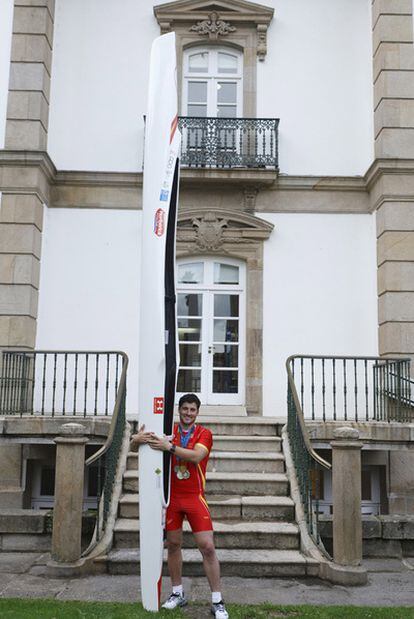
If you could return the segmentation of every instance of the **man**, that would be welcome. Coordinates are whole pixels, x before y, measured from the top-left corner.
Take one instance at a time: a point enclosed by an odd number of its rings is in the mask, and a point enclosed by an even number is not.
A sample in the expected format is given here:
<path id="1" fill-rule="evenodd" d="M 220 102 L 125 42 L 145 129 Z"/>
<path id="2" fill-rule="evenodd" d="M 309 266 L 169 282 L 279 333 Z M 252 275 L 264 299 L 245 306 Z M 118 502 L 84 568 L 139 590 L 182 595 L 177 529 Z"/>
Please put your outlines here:
<path id="1" fill-rule="evenodd" d="M 172 456 L 171 497 L 166 517 L 168 564 L 172 587 L 172 592 L 162 608 L 172 609 L 186 605 L 187 601 L 182 587 L 182 527 L 184 516 L 188 519 L 197 545 L 202 555 L 204 568 L 212 593 L 212 604 L 211 611 L 217 619 L 229 619 L 223 602 L 220 590 L 220 568 L 215 549 L 213 537 L 213 526 L 204 491 L 207 464 L 213 442 L 211 431 L 196 423 L 201 402 L 195 394 L 186 394 L 179 399 L 179 423 L 175 424 L 172 440 L 168 437 L 158 437 L 154 434 L 144 432 L 145 428 L 141 427 L 138 433 L 132 437 L 132 445 L 147 443 L 153 449 L 170 452 Z"/>

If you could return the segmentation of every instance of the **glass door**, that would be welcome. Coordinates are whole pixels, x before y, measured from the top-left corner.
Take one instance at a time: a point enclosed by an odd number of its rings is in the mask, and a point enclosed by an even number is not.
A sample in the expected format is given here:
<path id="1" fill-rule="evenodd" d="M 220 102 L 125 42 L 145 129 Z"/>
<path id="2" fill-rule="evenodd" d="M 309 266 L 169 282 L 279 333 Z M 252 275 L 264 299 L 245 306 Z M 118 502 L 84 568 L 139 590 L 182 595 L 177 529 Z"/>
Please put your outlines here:
<path id="1" fill-rule="evenodd" d="M 239 345 L 240 297 L 239 293 L 211 293 L 210 303 L 212 304 L 212 319 L 209 323 L 209 369 L 209 401 L 213 404 L 235 403 L 240 390 L 239 353 Z"/>
<path id="2" fill-rule="evenodd" d="M 178 266 L 177 309 L 180 362 L 177 387 L 177 400 L 183 392 L 196 392 L 204 404 L 225 405 L 244 405 L 244 368 L 245 364 L 244 319 L 244 265 L 235 261 L 218 262 L 211 259 L 207 259 L 201 262 L 180 262 Z"/>

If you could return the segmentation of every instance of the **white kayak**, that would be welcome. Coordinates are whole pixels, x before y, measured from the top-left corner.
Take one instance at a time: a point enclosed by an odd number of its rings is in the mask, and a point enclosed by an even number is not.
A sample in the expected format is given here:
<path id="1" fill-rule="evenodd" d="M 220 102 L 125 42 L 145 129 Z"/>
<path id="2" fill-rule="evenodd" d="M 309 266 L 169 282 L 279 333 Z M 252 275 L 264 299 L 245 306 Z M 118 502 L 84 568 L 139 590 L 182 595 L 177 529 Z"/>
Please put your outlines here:
<path id="1" fill-rule="evenodd" d="M 178 200 L 179 162 L 181 135 L 177 128 L 177 84 L 175 34 L 169 33 L 156 39 L 152 45 L 150 65 L 149 88 L 145 134 L 142 236 L 139 361 L 139 424 L 145 424 L 146 431 L 154 431 L 158 436 L 172 434 L 178 355 L 175 302 L 175 243 Z M 139 448 L 139 488 L 140 556 L 142 601 L 145 609 L 152 611 L 159 611 L 163 552 L 163 534 L 165 510 L 169 500 L 170 478 L 170 455 L 144 445 Z"/>

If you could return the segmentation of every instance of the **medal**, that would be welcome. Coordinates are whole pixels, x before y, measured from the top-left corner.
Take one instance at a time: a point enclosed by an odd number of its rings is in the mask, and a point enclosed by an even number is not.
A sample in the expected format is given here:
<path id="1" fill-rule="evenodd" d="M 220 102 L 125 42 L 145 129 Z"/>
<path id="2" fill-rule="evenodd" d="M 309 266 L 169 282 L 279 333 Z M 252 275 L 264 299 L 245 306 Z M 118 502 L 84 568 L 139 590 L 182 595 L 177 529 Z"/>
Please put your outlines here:
<path id="1" fill-rule="evenodd" d="M 188 469 L 186 464 L 184 463 L 181 464 L 182 461 L 176 456 L 177 465 L 174 468 L 174 472 L 178 480 L 186 480 L 190 478 L 190 472 Z M 181 426 L 179 426 L 180 442 L 180 446 L 187 449 L 187 446 L 195 429 L 195 426 L 192 427 L 189 432 L 185 433 L 182 431 Z"/>
<path id="2" fill-rule="evenodd" d="M 177 479 L 182 480 L 188 479 L 190 477 L 190 473 L 186 466 L 184 465 L 178 465 L 174 467 L 174 471 L 176 475 Z"/>

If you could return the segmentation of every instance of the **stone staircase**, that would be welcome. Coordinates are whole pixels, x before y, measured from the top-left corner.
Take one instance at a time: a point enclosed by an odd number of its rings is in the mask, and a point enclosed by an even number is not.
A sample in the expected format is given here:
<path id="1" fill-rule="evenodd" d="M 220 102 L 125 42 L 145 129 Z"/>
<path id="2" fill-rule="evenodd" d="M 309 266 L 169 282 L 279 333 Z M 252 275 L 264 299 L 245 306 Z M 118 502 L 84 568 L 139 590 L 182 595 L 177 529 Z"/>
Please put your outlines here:
<path id="1" fill-rule="evenodd" d="M 220 563 L 222 575 L 250 577 L 295 576 L 318 575 L 318 562 L 303 555 L 300 551 L 300 539 L 299 530 L 294 520 L 294 504 L 289 494 L 289 483 L 285 473 L 285 463 L 280 435 L 282 424 L 271 418 L 228 417 L 224 418 L 200 417 L 199 423 L 210 428 L 214 436 L 214 444 L 208 467 L 206 494 L 215 527 L 215 542 Z M 123 480 L 123 494 L 120 500 L 118 518 L 115 525 L 113 547 L 107 556 L 99 559 L 106 562 L 106 569 L 113 574 L 135 574 L 139 572 L 138 470 L 136 453 L 129 453 Z M 201 556 L 194 544 L 189 526 L 184 522 L 183 574 L 187 576 L 204 575 Z"/>

